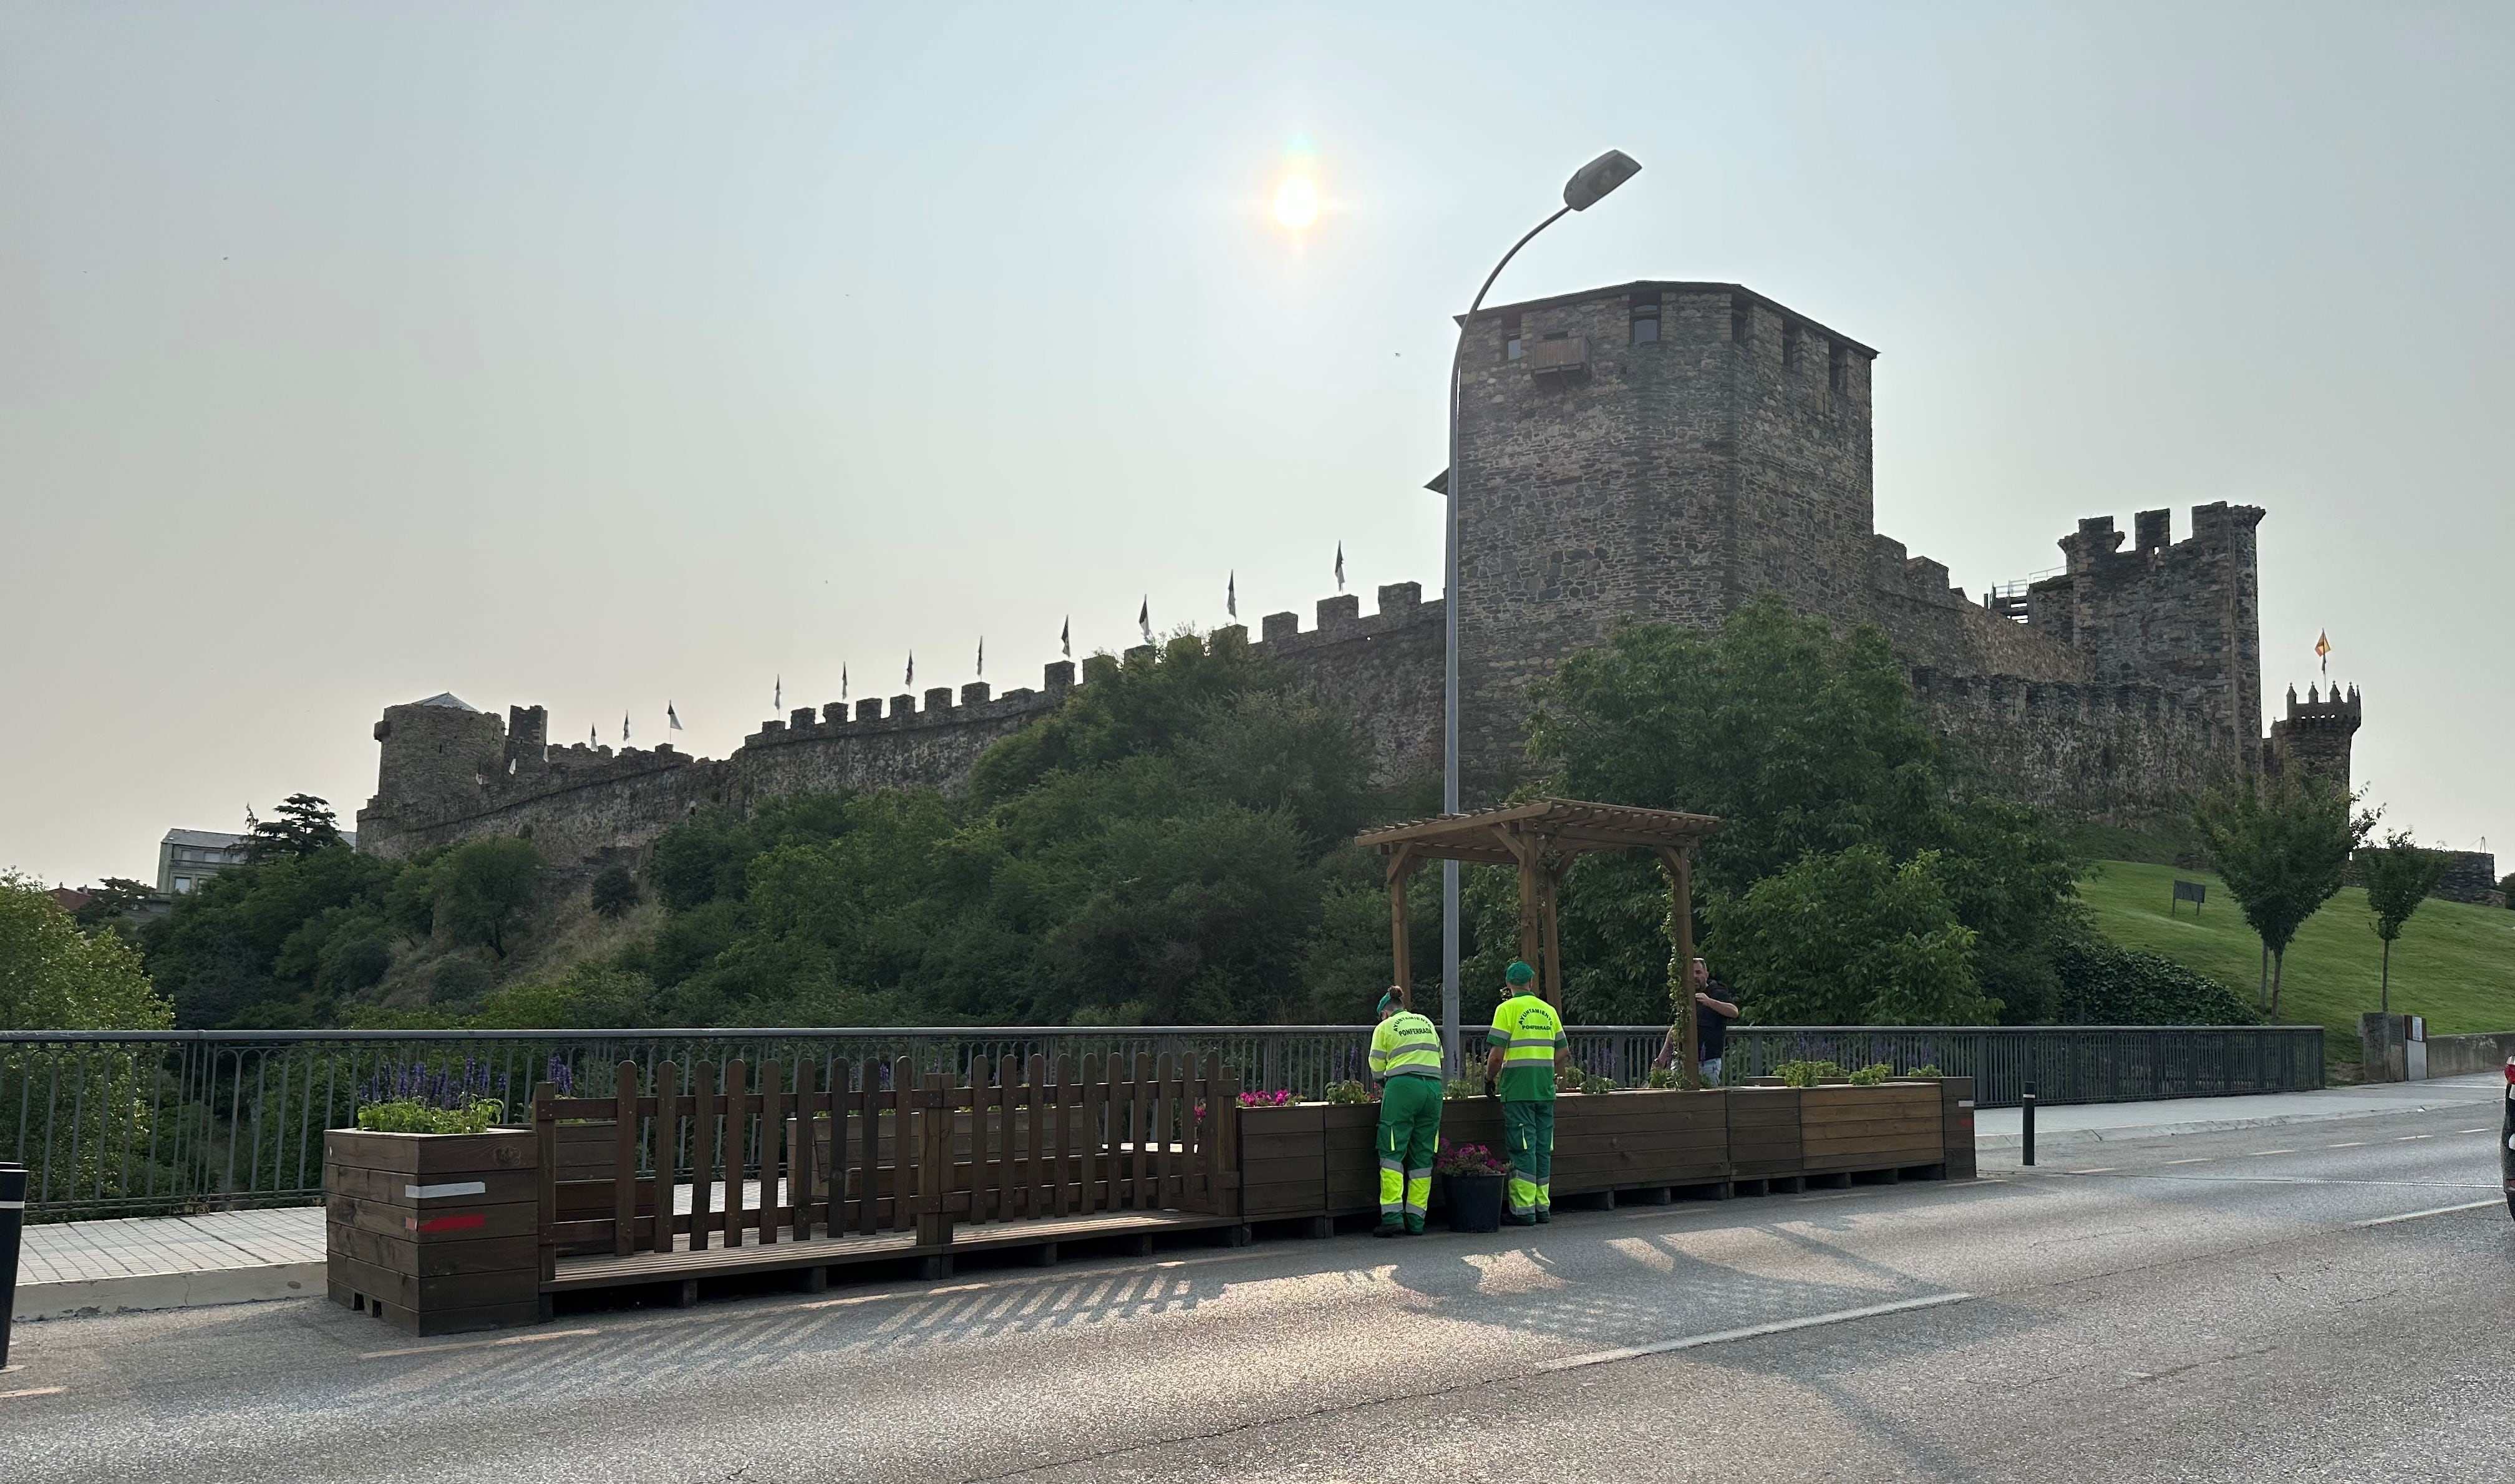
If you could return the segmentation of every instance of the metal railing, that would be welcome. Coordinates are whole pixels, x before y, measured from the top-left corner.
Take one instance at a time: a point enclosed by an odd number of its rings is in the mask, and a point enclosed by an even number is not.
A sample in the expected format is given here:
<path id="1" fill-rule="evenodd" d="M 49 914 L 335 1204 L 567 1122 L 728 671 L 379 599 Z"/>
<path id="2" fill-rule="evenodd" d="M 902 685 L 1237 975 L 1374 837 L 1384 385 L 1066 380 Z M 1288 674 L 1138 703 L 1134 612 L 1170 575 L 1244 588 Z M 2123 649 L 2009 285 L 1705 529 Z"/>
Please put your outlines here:
<path id="1" fill-rule="evenodd" d="M 1181 1026 L 526 1031 L 132 1032 L 0 1032 L 0 1154 L 29 1167 L 29 1212 L 41 1220 L 304 1203 L 320 1199 L 323 1130 L 352 1124 L 357 1106 L 422 1083 L 460 1088 L 500 1099 L 515 1119 L 537 1081 L 600 1091 L 624 1059 L 650 1076 L 656 1064 L 786 1062 L 908 1058 L 917 1070 L 965 1077 L 972 1063 L 1006 1057 L 1216 1053 L 1244 1087 L 1317 1097 L 1333 1083 L 1365 1077 L 1369 1026 Z M 2010 1103 L 2031 1080 L 2046 1103 L 2291 1091 L 2323 1086 L 2321 1027 L 1733 1027 L 1723 1078 L 1734 1085 L 1792 1059 L 1832 1059 L 1851 1068 L 1878 1061 L 1976 1077 L 1982 1105 Z M 1571 1052 L 1582 1069 L 1630 1087 L 1644 1081 L 1666 1032 L 1655 1025 L 1573 1027 Z"/>

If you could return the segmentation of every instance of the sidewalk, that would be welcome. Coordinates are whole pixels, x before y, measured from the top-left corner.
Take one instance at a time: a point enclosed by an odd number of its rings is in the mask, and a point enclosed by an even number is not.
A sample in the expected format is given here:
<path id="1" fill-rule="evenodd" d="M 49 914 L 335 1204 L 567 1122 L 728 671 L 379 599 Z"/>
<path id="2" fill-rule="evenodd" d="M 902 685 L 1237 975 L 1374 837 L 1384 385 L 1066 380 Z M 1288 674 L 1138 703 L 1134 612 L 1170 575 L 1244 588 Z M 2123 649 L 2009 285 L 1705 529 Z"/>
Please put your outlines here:
<path id="1" fill-rule="evenodd" d="M 2436 1107 L 2494 1105 L 2505 1094 L 2502 1073 L 2493 1072 L 2411 1083 L 2375 1084 L 2300 1092 L 2192 1098 L 2139 1102 L 2040 1106 L 2037 1115 L 2038 1150 L 2063 1145 L 2219 1132 L 2323 1120 L 2420 1111 Z M 2020 1108 L 1980 1109 L 1975 1117 L 1977 1149 L 2011 1149 L 2022 1144 Z"/>
<path id="2" fill-rule="evenodd" d="M 127 1218 L 32 1224 L 23 1228 L 14 1317 L 19 1321 L 306 1297 L 324 1293 L 325 1259 L 324 1213 L 320 1206 L 153 1218 Z"/>

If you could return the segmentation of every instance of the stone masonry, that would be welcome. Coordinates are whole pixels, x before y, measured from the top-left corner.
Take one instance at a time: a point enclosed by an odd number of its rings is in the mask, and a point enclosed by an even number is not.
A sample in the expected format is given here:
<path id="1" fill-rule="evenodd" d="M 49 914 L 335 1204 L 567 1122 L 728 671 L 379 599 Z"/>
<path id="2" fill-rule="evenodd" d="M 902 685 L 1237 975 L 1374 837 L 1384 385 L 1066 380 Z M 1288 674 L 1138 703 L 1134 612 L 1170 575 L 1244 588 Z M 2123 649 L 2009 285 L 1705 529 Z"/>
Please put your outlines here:
<path id="1" fill-rule="evenodd" d="M 2353 689 L 2335 744 L 2339 699 L 2311 701 L 2262 736 L 2254 507 L 2199 505 L 2180 543 L 2165 510 L 2138 513 L 2129 551 L 2109 516 L 2080 521 L 2058 574 L 1977 603 L 1951 583 L 1948 568 L 1875 531 L 1871 431 L 1873 350 L 1735 283 L 1641 282 L 1487 309 L 1462 325 L 1462 764 L 1469 806 L 1495 800 L 1525 774 L 1526 687 L 1626 617 L 1710 628 L 1763 590 L 1838 624 L 1876 623 L 1904 657 L 1924 712 L 1981 766 L 2061 814 L 2132 823 L 2166 811 L 2208 783 L 2247 770 L 2307 766 L 2344 779 L 2360 705 Z M 1048 666 L 1041 687 L 993 695 L 984 684 L 792 712 L 715 763 L 656 748 L 548 747 L 542 708 L 515 708 L 504 721 L 446 696 L 387 710 L 377 794 L 358 817 L 361 846 L 393 855 L 478 835 L 528 835 L 560 864 L 640 848 L 673 823 L 711 804 L 740 808 L 786 792 L 916 785 L 957 790 L 985 747 L 1048 712 L 1079 681 L 1071 662 Z M 1291 612 L 1266 616 L 1256 645 L 1357 727 L 1381 782 L 1398 783 L 1438 769 L 1445 604 L 1400 583 L 1381 588 L 1372 616 L 1349 594 L 1321 601 L 1309 633 Z"/>

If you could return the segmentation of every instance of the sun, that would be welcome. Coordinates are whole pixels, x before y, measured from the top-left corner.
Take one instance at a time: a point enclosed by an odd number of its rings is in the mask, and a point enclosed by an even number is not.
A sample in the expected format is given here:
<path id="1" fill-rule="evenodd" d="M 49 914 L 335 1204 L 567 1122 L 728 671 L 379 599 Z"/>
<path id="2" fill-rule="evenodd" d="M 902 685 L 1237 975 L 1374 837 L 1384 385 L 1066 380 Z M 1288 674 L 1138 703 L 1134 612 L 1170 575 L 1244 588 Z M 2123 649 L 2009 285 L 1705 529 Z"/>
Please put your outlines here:
<path id="1" fill-rule="evenodd" d="M 1283 182 L 1273 198 L 1272 212 L 1276 220 L 1285 227 L 1298 229 L 1308 226 L 1315 218 L 1317 211 L 1317 193 L 1312 182 L 1302 176 L 1293 176 Z"/>

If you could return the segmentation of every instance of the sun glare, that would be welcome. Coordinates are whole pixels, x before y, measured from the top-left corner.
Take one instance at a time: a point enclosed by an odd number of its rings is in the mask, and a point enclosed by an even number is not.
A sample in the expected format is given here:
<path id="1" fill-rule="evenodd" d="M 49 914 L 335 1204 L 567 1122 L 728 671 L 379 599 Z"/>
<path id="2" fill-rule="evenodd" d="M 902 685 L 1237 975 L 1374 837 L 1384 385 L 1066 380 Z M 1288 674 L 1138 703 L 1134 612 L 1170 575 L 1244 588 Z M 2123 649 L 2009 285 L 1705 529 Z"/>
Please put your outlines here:
<path id="1" fill-rule="evenodd" d="M 1317 211 L 1316 186 L 1307 179 L 1297 175 L 1284 181 L 1273 198 L 1272 211 L 1276 220 L 1286 227 L 1299 228 L 1308 226 L 1314 219 Z"/>

